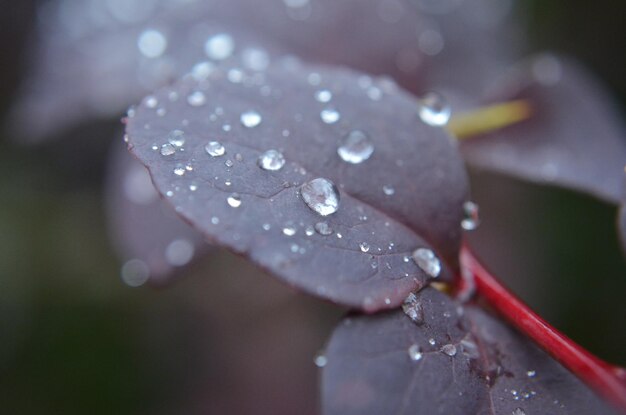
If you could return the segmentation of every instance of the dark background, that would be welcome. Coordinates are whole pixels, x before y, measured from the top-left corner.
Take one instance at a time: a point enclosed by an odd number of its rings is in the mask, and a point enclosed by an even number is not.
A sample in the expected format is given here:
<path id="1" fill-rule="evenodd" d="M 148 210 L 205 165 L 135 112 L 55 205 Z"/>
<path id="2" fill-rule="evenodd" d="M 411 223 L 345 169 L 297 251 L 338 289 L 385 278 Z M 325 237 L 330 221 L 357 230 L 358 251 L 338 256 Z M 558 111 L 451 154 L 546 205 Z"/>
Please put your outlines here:
<path id="1" fill-rule="evenodd" d="M 126 414 L 227 413 L 315 414 L 317 371 L 312 362 L 342 311 L 291 291 L 235 256 L 220 251 L 195 266 L 185 278 L 166 288 L 129 288 L 119 280 L 119 263 L 109 242 L 102 193 L 110 141 L 119 132 L 117 122 L 80 127 L 65 139 L 31 147 L 17 145 L 20 139 L 1 129 L 0 142 L 0 413 Z M 483 224 L 472 238 L 477 250 L 501 278 L 553 324 L 603 358 L 626 366 L 626 309 L 623 298 L 626 293 L 626 267 L 615 232 L 615 208 L 571 192 L 523 184 L 510 178 L 473 174 L 473 196 L 482 208 Z M 625 55 L 624 51 L 626 2 L 600 1 L 525 1 L 533 49 L 552 49 L 574 55 L 591 67 L 624 106 L 626 99 Z M 23 78 L 35 14 L 33 1 L 0 1 L 0 110 L 3 119 Z"/>

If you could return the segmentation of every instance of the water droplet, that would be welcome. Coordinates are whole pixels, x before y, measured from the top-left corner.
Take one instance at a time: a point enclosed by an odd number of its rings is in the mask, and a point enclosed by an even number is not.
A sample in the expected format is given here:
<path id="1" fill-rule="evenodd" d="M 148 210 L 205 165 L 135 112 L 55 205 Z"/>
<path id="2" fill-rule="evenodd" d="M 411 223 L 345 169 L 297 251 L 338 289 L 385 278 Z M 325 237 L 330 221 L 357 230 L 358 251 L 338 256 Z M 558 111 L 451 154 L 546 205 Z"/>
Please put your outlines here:
<path id="1" fill-rule="evenodd" d="M 224 162 L 224 165 L 229 168 L 233 167 L 234 163 L 232 160 L 229 159 Z M 227 187 L 229 184 L 230 186 L 229 182 L 226 182 Z"/>
<path id="2" fill-rule="evenodd" d="M 314 227 L 317 233 L 321 235 L 326 236 L 330 235 L 334 232 L 330 226 L 327 222 L 317 222 Z"/>
<path id="3" fill-rule="evenodd" d="M 254 111 L 247 111 L 243 113 L 242 113 L 240 117 L 241 124 L 246 127 L 248 128 L 252 128 L 257 126 L 261 123 L 262 119 L 262 117 L 258 112 Z"/>
<path id="4" fill-rule="evenodd" d="M 479 211 L 479 206 L 475 203 L 471 201 L 468 201 L 463 204 L 464 217 L 461 223 L 461 227 L 466 230 L 469 231 L 475 230 L 480 224 Z"/>
<path id="5" fill-rule="evenodd" d="M 324 103 L 328 103 L 332 98 L 332 92 L 326 89 L 322 90 L 320 90 L 315 92 L 315 99 L 319 102 Z"/>
<path id="6" fill-rule="evenodd" d="M 340 113 L 336 110 L 331 108 L 326 108 L 328 109 L 325 109 L 320 112 L 320 116 L 323 122 L 327 124 L 333 124 L 339 121 L 341 117 Z"/>
<path id="7" fill-rule="evenodd" d="M 410 293 L 404 301 L 402 307 L 404 313 L 414 322 L 419 325 L 424 324 L 424 311 L 422 305 L 419 301 L 417 297 L 414 293 Z"/>
<path id="8" fill-rule="evenodd" d="M 180 130 L 174 130 L 169 133 L 168 138 L 168 142 L 172 145 L 176 147 L 181 147 L 185 144 L 185 139 L 184 132 Z"/>
<path id="9" fill-rule="evenodd" d="M 320 353 L 314 359 L 314 363 L 318 368 L 322 368 L 326 366 L 328 362 L 328 360 L 326 356 L 324 354 Z"/>
<path id="10" fill-rule="evenodd" d="M 225 148 L 220 142 L 216 141 L 210 141 L 205 145 L 205 150 L 210 156 L 215 157 L 223 156 L 225 153 Z"/>
<path id="11" fill-rule="evenodd" d="M 441 269 L 441 264 L 439 260 L 435 255 L 432 250 L 424 248 L 419 248 L 413 252 L 412 257 L 418 266 L 426 273 L 432 277 L 435 278 L 439 276 Z"/>
<path id="12" fill-rule="evenodd" d="M 451 108 L 445 99 L 441 94 L 434 92 L 429 92 L 420 98 L 418 103 L 419 105 L 418 113 L 422 121 L 427 124 L 432 126 L 439 127 L 446 125 L 450 118 L 451 114 Z"/>
<path id="13" fill-rule="evenodd" d="M 343 139 L 340 146 L 337 151 L 342 160 L 352 164 L 360 164 L 369 158 L 375 150 L 370 137 L 360 130 L 353 130 L 346 135 Z"/>
<path id="14" fill-rule="evenodd" d="M 163 156 L 167 156 L 172 155 L 176 152 L 176 150 L 174 146 L 168 143 L 169 144 L 163 144 L 161 147 L 160 152 Z"/>
<path id="15" fill-rule="evenodd" d="M 370 248 L 369 244 L 365 242 L 361 242 L 359 245 L 361 252 L 363 252 L 365 253 L 369 251 L 370 249 Z"/>
<path id="16" fill-rule="evenodd" d="M 431 346 L 435 346 L 436 344 L 436 340 L 434 338 L 430 338 L 428 341 Z"/>
<path id="17" fill-rule="evenodd" d="M 219 224 L 220 221 L 218 217 L 214 216 L 211 218 L 211 222 L 214 226 L 215 225 Z"/>
<path id="18" fill-rule="evenodd" d="M 144 101 L 145 106 L 152 109 L 157 107 L 158 103 L 158 99 L 155 97 L 151 95 L 145 98 Z"/>
<path id="19" fill-rule="evenodd" d="M 416 344 L 412 344 L 407 350 L 409 357 L 412 361 L 417 361 L 421 360 L 423 356 L 418 345 Z"/>
<path id="20" fill-rule="evenodd" d="M 385 195 L 390 196 L 394 195 L 395 194 L 395 190 L 392 186 L 386 185 L 384 186 L 383 187 L 383 191 Z"/>
<path id="21" fill-rule="evenodd" d="M 185 239 L 178 239 L 171 242 L 167 247 L 165 251 L 165 258 L 168 264 L 175 266 L 184 266 L 190 262 L 194 254 L 194 248 L 193 244 L 189 241 Z"/>
<path id="22" fill-rule="evenodd" d="M 269 66 L 270 60 L 268 53 L 264 49 L 250 48 L 246 48 L 242 53 L 242 60 L 245 66 L 250 69 L 254 71 L 261 71 L 265 70 Z"/>
<path id="23" fill-rule="evenodd" d="M 530 370 L 528 371 L 527 372 L 527 376 L 531 378 L 536 376 L 536 371 L 534 370 Z"/>
<path id="24" fill-rule="evenodd" d="M 131 259 L 124 264 L 121 269 L 121 278 L 123 282 L 129 286 L 133 287 L 137 287 L 142 285 L 147 282 L 150 276 L 150 271 L 146 263 L 138 259 Z"/>
<path id="25" fill-rule="evenodd" d="M 159 31 L 149 29 L 151 30 L 146 30 L 140 34 L 137 41 L 137 45 L 139 50 L 145 57 L 150 58 L 156 58 L 160 56 L 165 52 L 167 45 L 167 40 L 165 36 Z"/>
<path id="26" fill-rule="evenodd" d="M 457 352 L 457 349 L 455 345 L 451 344 L 447 344 L 443 346 L 442 345 L 441 352 L 451 357 L 455 356 Z"/>
<path id="27" fill-rule="evenodd" d="M 285 159 L 282 153 L 276 150 L 271 149 L 263 153 L 258 159 L 257 163 L 260 168 L 264 170 L 271 171 L 278 171 L 283 167 L 285 163 Z"/>
<path id="28" fill-rule="evenodd" d="M 512 413 L 511 415 L 526 415 L 526 413 L 523 409 L 519 408 L 516 408 Z"/>
<path id="29" fill-rule="evenodd" d="M 287 236 L 293 236 L 295 235 L 297 231 L 295 227 L 291 226 L 287 226 L 282 229 L 283 234 Z"/>
<path id="30" fill-rule="evenodd" d="M 184 175 L 186 171 L 185 167 L 181 165 L 177 165 L 174 169 L 174 174 L 179 175 L 177 176 L 182 176 Z"/>
<path id="31" fill-rule="evenodd" d="M 236 193 L 232 193 L 229 197 L 228 195 L 227 201 L 228 205 L 234 208 L 238 208 L 242 203 L 240 195 Z"/>
<path id="32" fill-rule="evenodd" d="M 210 58 L 216 60 L 222 60 L 227 58 L 232 55 L 235 47 L 235 43 L 233 38 L 228 34 L 224 33 L 220 33 L 208 38 L 204 46 L 205 54 Z"/>
<path id="33" fill-rule="evenodd" d="M 205 104 L 206 100 L 206 98 L 205 94 L 201 91 L 195 91 L 193 92 L 187 96 L 187 100 L 188 104 L 194 107 L 199 107 Z"/>
<path id="34" fill-rule="evenodd" d="M 194 65 L 191 70 L 191 76 L 195 79 L 199 81 L 206 80 L 211 74 L 215 70 L 215 66 L 212 62 L 204 61 L 205 62 L 200 62 Z"/>
<path id="35" fill-rule="evenodd" d="M 313 226 L 309 226 L 305 229 L 305 233 L 307 236 L 311 236 L 315 234 L 315 230 Z"/>
<path id="36" fill-rule="evenodd" d="M 340 196 L 337 188 L 330 180 L 323 178 L 316 178 L 303 185 L 300 190 L 302 198 L 309 208 L 320 215 L 325 216 L 335 213 L 338 209 L 340 200 Z"/>

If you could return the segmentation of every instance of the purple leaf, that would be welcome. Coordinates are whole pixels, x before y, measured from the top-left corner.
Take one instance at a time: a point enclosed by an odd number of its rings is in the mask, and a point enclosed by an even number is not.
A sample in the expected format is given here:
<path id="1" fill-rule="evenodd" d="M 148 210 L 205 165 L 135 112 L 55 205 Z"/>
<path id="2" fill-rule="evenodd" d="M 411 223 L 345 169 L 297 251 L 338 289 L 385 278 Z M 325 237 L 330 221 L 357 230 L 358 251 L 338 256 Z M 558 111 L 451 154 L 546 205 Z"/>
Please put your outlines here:
<path id="1" fill-rule="evenodd" d="M 510 21 L 511 2 L 481 0 L 447 2 L 443 9 L 431 2 L 398 0 L 273 0 L 260 3 L 256 0 L 221 0 L 209 2 L 184 2 L 169 0 L 133 1 L 79 2 L 58 1 L 47 3 L 40 12 L 39 47 L 33 60 L 34 74 L 25 84 L 23 96 L 16 108 L 17 125 L 36 140 L 49 136 L 54 131 L 86 118 L 116 116 L 132 102 L 188 72 L 197 61 L 227 59 L 232 45 L 236 54 L 246 53 L 251 61 L 263 64 L 266 53 L 272 57 L 289 53 L 310 61 L 343 65 L 374 74 L 387 74 L 413 92 L 434 86 L 461 87 L 469 93 L 481 91 L 487 81 L 509 62 L 509 55 L 518 50 L 513 33 L 517 33 Z M 227 34 L 212 45 L 227 47 L 216 53 L 207 47 L 207 41 L 220 33 Z"/>
<path id="2" fill-rule="evenodd" d="M 419 121 L 415 100 L 392 84 L 350 72 L 302 65 L 291 59 L 274 62 L 265 72 L 238 72 L 233 82 L 232 70 L 215 69 L 208 80 L 198 81 L 190 77 L 143 100 L 143 104 L 129 114 L 127 130 L 131 151 L 149 168 L 158 190 L 174 205 L 178 213 L 212 240 L 247 256 L 288 283 L 332 301 L 370 311 L 397 306 L 407 294 L 441 272 L 442 278 L 449 278 L 456 267 L 461 233 L 462 205 L 467 195 L 467 177 L 458 153 L 444 130 Z M 429 258 L 429 250 L 420 251 L 417 259 L 422 269 L 410 257 L 417 248 L 433 249 L 441 259 Z M 185 138 L 172 146 L 172 134 Z M 373 98 L 367 93 L 374 89 L 381 92 Z"/>
<path id="3" fill-rule="evenodd" d="M 325 352 L 326 364 L 322 376 L 322 408 L 325 415 L 408 414 L 500 414 L 504 415 L 541 414 L 569 414 L 612 413 L 610 409 L 580 381 L 528 340 L 474 306 L 461 307 L 445 295 L 431 288 L 426 288 L 416 296 L 406 311 L 420 309 L 415 322 L 400 310 L 372 316 L 354 316 L 346 318 L 335 331 Z"/>
<path id="4" fill-rule="evenodd" d="M 139 285 L 147 281 L 157 284 L 165 283 L 177 271 L 208 251 L 209 246 L 197 232 L 179 218 L 168 204 L 162 201 L 153 185 L 145 167 L 130 155 L 121 144 L 113 151 L 107 186 L 107 205 L 109 224 L 109 232 L 120 257 L 126 262 L 122 270 L 122 277 L 129 285 Z"/>
<path id="5" fill-rule="evenodd" d="M 469 163 L 478 167 L 508 174 L 536 182 L 553 184 L 589 193 L 616 204 L 621 199 L 623 170 L 626 160 L 626 137 L 623 126 L 611 100 L 591 76 L 577 64 L 569 60 L 549 55 L 540 55 L 514 69 L 511 74 L 498 85 L 492 95 L 494 102 L 525 98 L 531 104 L 533 113 L 530 119 L 524 122 L 484 136 L 468 139 L 460 148 Z"/>

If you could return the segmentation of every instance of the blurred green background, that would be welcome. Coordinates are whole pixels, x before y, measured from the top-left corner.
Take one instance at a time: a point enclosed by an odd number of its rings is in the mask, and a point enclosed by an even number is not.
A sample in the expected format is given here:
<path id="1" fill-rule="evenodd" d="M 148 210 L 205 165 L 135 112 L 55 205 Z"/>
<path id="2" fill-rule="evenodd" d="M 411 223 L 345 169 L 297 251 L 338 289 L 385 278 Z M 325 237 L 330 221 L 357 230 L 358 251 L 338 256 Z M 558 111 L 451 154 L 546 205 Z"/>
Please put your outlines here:
<path id="1" fill-rule="evenodd" d="M 65 140 L 33 147 L 22 147 L 3 130 L 0 145 L 0 413 L 15 414 L 47 413 L 140 414 L 206 413 L 316 414 L 317 371 L 312 361 L 343 311 L 293 292 L 231 254 L 219 251 L 195 266 L 186 277 L 168 288 L 128 288 L 119 278 L 120 263 L 109 243 L 102 192 L 110 141 L 120 131 L 115 123 L 84 127 Z M 543 316 L 583 345 L 607 360 L 626 365 L 626 305 L 626 267 L 614 229 L 615 209 L 590 198 L 565 191 L 523 184 L 512 179 L 473 173 L 473 197 L 482 207 L 483 224 L 471 239 L 486 263 Z M 622 104 L 626 103 L 624 2 L 544 1 L 528 1 L 528 28 L 535 50 L 551 48 L 578 56 L 600 76 Z M 0 59 L 0 110 L 3 115 L 11 103 L 24 70 L 22 62 L 28 51 L 27 40 L 35 18 L 33 1 L 0 1 Z M 88 141 L 77 138 L 85 134 L 93 135 Z"/>

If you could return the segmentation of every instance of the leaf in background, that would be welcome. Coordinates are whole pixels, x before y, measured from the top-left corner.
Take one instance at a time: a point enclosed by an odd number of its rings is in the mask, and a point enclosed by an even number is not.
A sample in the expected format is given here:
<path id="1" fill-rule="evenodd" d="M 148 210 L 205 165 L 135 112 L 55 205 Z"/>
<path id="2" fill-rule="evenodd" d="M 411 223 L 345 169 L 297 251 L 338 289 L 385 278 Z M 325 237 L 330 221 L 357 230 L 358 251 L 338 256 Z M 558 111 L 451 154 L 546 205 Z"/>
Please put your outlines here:
<path id="1" fill-rule="evenodd" d="M 462 205 L 467 195 L 467 176 L 452 139 L 440 128 L 421 122 L 414 99 L 387 81 L 379 81 L 352 72 L 303 65 L 292 59 L 272 63 L 266 72 L 215 69 L 205 82 L 188 78 L 147 98 L 129 114 L 127 129 L 131 151 L 149 168 L 158 190 L 175 206 L 177 212 L 215 242 L 243 254 L 294 286 L 332 301 L 370 311 L 399 305 L 410 291 L 421 286 L 441 269 L 442 278 L 447 278 L 456 266 L 461 233 Z M 416 248 L 431 248 L 442 258 L 429 258 L 429 251 L 420 251 L 418 260 L 431 277 L 410 258 Z M 182 138 L 172 147 L 171 135 L 180 129 Z"/>
<path id="2" fill-rule="evenodd" d="M 529 120 L 486 135 L 465 140 L 461 147 L 462 152 L 468 162 L 477 167 L 500 172 L 536 182 L 552 184 L 588 193 L 613 203 L 621 201 L 623 168 L 626 161 L 626 137 L 624 128 L 611 100 L 591 76 L 576 63 L 566 59 L 545 54 L 538 56 L 514 69 L 511 74 L 495 87 L 492 96 L 495 102 L 516 99 L 527 99 L 533 112 Z"/>
<path id="3" fill-rule="evenodd" d="M 494 414 L 503 415 L 612 413 L 609 407 L 579 380 L 528 340 L 474 306 L 462 307 L 445 295 L 431 288 L 427 288 L 416 295 L 412 307 L 419 307 L 420 313 L 416 323 L 401 311 L 390 312 L 371 316 L 352 316 L 345 319 L 335 330 L 325 353 L 326 364 L 322 374 L 322 406 L 324 415 L 409 414 Z"/>
<path id="4" fill-rule="evenodd" d="M 227 57 L 232 45 L 236 54 L 246 53 L 251 60 L 263 64 L 265 56 L 257 52 L 260 47 L 272 57 L 289 53 L 310 61 L 343 65 L 373 74 L 386 74 L 413 92 L 440 86 L 465 88 L 468 93 L 477 92 L 508 63 L 520 46 L 511 18 L 512 1 L 476 0 L 443 2 L 444 7 L 421 1 L 392 0 L 266 0 L 261 6 L 258 0 L 221 0 L 209 2 L 170 0 L 148 0 L 72 1 L 47 2 L 40 10 L 38 50 L 31 63 L 31 79 L 25 82 L 22 97 L 15 110 L 16 125 L 34 141 L 49 137 L 55 132 L 87 118 L 116 116 L 134 101 L 188 72 L 196 62 L 208 59 L 215 63 Z M 209 39 L 215 40 L 213 46 L 226 48 L 216 54 L 206 45 Z"/>
<path id="5" fill-rule="evenodd" d="M 112 153 L 111 164 L 109 169 L 106 195 L 109 225 L 109 233 L 119 255 L 126 262 L 122 269 L 122 278 L 128 285 L 140 285 L 147 281 L 157 284 L 165 283 L 179 270 L 207 252 L 209 247 L 200 234 L 180 219 L 168 204 L 163 201 L 154 187 L 147 171 L 144 166 L 131 156 L 121 143 L 116 142 Z"/>

